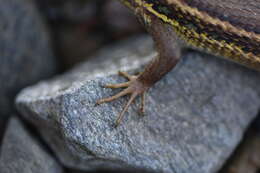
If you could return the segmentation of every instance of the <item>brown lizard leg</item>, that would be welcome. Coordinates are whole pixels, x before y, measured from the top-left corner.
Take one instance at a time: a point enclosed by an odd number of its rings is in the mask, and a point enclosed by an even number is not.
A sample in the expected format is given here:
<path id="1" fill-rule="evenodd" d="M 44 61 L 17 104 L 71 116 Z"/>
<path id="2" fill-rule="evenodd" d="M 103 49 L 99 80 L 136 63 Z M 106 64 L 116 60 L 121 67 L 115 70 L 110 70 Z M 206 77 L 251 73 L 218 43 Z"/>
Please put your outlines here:
<path id="1" fill-rule="evenodd" d="M 144 93 L 155 83 L 159 80 L 176 65 L 180 58 L 181 51 L 182 47 L 180 45 L 179 41 L 176 36 L 171 27 L 163 23 L 158 19 L 154 18 L 147 28 L 148 32 L 152 35 L 156 45 L 159 54 L 150 64 L 146 66 L 145 70 L 140 75 L 136 76 L 131 76 L 126 73 L 120 72 L 118 73 L 130 80 L 127 82 L 118 84 L 106 85 L 106 87 L 111 88 L 117 88 L 126 87 L 126 89 L 111 97 L 102 99 L 97 101 L 97 104 L 99 104 L 112 101 L 118 98 L 129 94 L 130 98 L 119 115 L 116 121 L 116 126 L 118 126 L 121 121 L 124 114 L 137 96 L 142 95 L 142 101 L 140 110 L 144 113 Z"/>

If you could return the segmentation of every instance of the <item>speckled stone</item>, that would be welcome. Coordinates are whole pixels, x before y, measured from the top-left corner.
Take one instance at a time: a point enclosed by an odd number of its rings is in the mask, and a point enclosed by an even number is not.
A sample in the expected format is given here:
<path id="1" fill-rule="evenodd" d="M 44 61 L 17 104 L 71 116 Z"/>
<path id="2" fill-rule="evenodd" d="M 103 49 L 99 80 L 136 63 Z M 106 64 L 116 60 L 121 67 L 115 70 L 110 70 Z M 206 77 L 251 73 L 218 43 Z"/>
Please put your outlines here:
<path id="1" fill-rule="evenodd" d="M 151 39 L 141 36 L 139 38 L 128 40 L 100 51 L 99 53 L 88 61 L 76 67 L 72 70 L 51 80 L 45 81 L 25 89 L 19 94 L 16 101 L 17 107 L 24 117 L 35 125 L 55 152 L 62 163 L 68 166 L 88 170 L 104 167 L 134 167 L 157 171 L 180 173 L 207 173 L 214 173 L 220 168 L 239 142 L 245 129 L 258 112 L 260 103 L 259 73 L 250 70 L 230 62 L 208 55 L 197 52 L 190 52 L 186 54 L 176 68 L 148 91 L 146 103 L 146 116 L 138 115 L 138 101 L 132 105 L 118 128 L 113 127 L 116 117 L 126 102 L 126 96 L 110 103 L 95 106 L 96 100 L 116 94 L 120 89 L 108 89 L 101 87 L 108 83 L 115 83 L 125 81 L 115 73 L 119 70 L 134 72 L 141 71 L 143 65 L 156 55 Z"/>
<path id="2" fill-rule="evenodd" d="M 0 158 L 0 172 L 3 173 L 61 173 L 63 172 L 62 168 L 51 155 L 46 152 L 45 150 L 31 134 L 27 130 L 23 125 L 21 121 L 16 118 L 11 118 L 6 132 L 4 136 L 3 144 L 1 149 Z"/>
<path id="3" fill-rule="evenodd" d="M 4 125 L 9 116 L 14 110 L 14 97 L 24 87 L 32 84 L 41 79 L 49 77 L 56 71 L 56 64 L 49 40 L 48 32 L 41 17 L 38 12 L 33 0 L 0 0 L 0 73 L 0 125 L 0 139 Z"/>

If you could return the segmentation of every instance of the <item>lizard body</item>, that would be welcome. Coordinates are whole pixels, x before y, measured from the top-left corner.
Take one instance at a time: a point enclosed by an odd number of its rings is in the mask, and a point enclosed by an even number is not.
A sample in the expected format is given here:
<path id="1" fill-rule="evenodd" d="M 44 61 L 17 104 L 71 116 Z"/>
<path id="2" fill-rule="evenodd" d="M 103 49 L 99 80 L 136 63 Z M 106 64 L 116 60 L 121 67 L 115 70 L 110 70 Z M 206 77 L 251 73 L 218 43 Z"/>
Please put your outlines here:
<path id="1" fill-rule="evenodd" d="M 151 63 L 147 65 L 144 71 L 136 77 L 132 77 L 124 73 L 120 73 L 131 81 L 122 84 L 108 85 L 109 88 L 115 88 L 126 87 L 126 89 L 116 95 L 109 98 L 98 100 L 99 104 L 117 99 L 119 97 L 129 94 L 131 95 L 130 99 L 117 119 L 116 124 L 118 125 L 121 120 L 123 115 L 136 96 L 143 94 L 155 83 L 159 80 L 177 64 L 183 52 L 187 48 L 193 48 L 205 51 L 212 54 L 221 56 L 225 58 L 246 66 L 253 69 L 260 71 L 260 0 L 171 0 L 120 0 L 126 5 L 135 12 L 137 16 L 154 39 L 157 50 L 159 54 Z M 142 101 L 141 110 L 143 111 L 144 100 Z"/>
<path id="2" fill-rule="evenodd" d="M 253 12 L 251 16 L 256 17 L 250 20 L 250 16 L 243 18 L 237 14 L 238 18 L 242 21 L 235 21 L 239 24 L 243 22 L 244 25 L 233 25 L 229 22 L 234 20 L 233 18 L 229 20 L 227 19 L 224 21 L 217 17 L 226 12 L 232 13 L 226 15 L 230 16 L 233 13 L 231 4 L 238 0 L 228 0 L 229 3 L 223 4 L 220 3 L 222 8 L 216 8 L 218 7 L 215 1 L 209 0 L 185 0 L 194 6 L 192 6 L 179 0 L 134 0 L 136 6 L 133 8 L 137 9 L 140 8 L 146 11 L 141 14 L 145 18 L 145 16 L 153 15 L 172 26 L 177 35 L 187 42 L 186 46 L 201 50 L 224 57 L 228 59 L 257 70 L 260 70 L 260 0 L 254 1 L 255 6 L 258 6 L 259 8 Z M 203 4 L 212 10 L 215 5 L 215 11 L 211 11 L 212 16 L 207 12 L 205 7 L 201 6 Z M 250 22 L 255 22 L 255 26 L 250 25 L 251 29 L 246 27 L 251 23 L 245 24 L 245 21 Z M 130 0 L 123 0 L 124 4 Z M 205 9 L 204 11 L 200 11 L 198 7 L 201 7 L 202 10 Z M 221 3 L 227 2 L 225 0 Z M 210 4 L 211 1 L 214 4 Z M 235 11 L 239 13 L 239 10 Z M 149 22 L 146 18 L 147 22 Z"/>

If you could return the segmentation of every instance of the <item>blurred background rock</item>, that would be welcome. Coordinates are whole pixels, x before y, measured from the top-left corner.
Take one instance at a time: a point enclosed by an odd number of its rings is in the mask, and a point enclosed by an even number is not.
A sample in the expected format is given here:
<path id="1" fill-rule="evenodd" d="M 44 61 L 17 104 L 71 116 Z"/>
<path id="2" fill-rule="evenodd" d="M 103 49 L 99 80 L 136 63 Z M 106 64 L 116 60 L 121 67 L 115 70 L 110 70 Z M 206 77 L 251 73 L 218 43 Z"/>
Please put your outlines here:
<path id="1" fill-rule="evenodd" d="M 140 25 L 133 14 L 124 6 L 119 1 L 111 0 L 60 0 L 37 0 L 39 8 L 46 17 L 50 27 L 51 27 L 54 40 L 54 44 L 56 48 L 56 52 L 62 60 L 61 61 L 63 64 L 62 69 L 65 70 L 87 58 L 94 52 L 101 47 L 114 41 L 123 39 L 129 36 L 139 33 L 144 32 L 143 28 Z"/>
<path id="2" fill-rule="evenodd" d="M 39 12 L 36 8 L 33 0 L 0 0 L 0 74 L 0 137 L 1 139 L 7 121 L 12 113 L 15 112 L 13 104 L 15 95 L 23 88 L 40 80 L 48 78 L 54 75 L 57 71 L 57 62 L 53 52 L 53 48 L 50 39 L 49 30 Z"/>

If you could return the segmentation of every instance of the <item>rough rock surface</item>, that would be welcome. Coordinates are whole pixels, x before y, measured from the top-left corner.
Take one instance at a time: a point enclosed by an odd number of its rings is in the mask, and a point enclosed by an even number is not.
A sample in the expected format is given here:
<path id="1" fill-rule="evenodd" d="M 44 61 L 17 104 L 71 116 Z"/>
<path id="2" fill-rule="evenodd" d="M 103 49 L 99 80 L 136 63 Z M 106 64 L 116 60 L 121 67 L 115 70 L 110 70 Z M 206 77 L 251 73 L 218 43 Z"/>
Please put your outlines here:
<path id="1" fill-rule="evenodd" d="M 260 102 L 259 73 L 247 69 L 235 64 L 209 55 L 193 52 L 186 54 L 175 70 L 172 71 L 152 88 L 147 95 L 145 116 L 138 116 L 138 104 L 132 105 L 119 127 L 115 129 L 114 124 L 116 117 L 121 110 L 126 101 L 126 96 L 113 102 L 95 106 L 96 100 L 117 93 L 120 89 L 111 90 L 101 87 L 105 84 L 125 81 L 116 74 L 119 69 L 126 71 L 141 71 L 141 66 L 156 55 L 151 40 L 145 37 L 140 37 L 139 39 L 129 40 L 125 42 L 103 50 L 87 62 L 66 73 L 51 80 L 42 82 L 36 85 L 23 90 L 16 99 L 17 107 L 26 118 L 36 125 L 45 139 L 51 146 L 63 163 L 68 166 L 85 169 L 91 169 L 99 167 L 122 167 L 129 166 L 167 172 L 183 173 L 211 173 L 217 171 L 239 142 L 246 128 L 250 122 L 257 114 Z"/>
<path id="2" fill-rule="evenodd" d="M 43 148 L 28 132 L 22 124 L 21 121 L 16 118 L 11 118 L 10 122 L 9 122 L 7 130 L 4 137 L 3 144 L 0 155 L 0 172 L 3 173 L 62 173 L 62 169 L 58 163 L 46 152 Z"/>
<path id="3" fill-rule="evenodd" d="M 48 77 L 54 73 L 56 67 L 55 65 L 55 61 L 49 42 L 49 36 L 41 18 L 32 0 L 0 0 L 0 73 L 0 125 L 0 138 L 1 136 L 1 132 L 5 122 L 13 110 L 14 98 L 18 91 L 28 85 L 30 85 L 39 80 Z"/>

